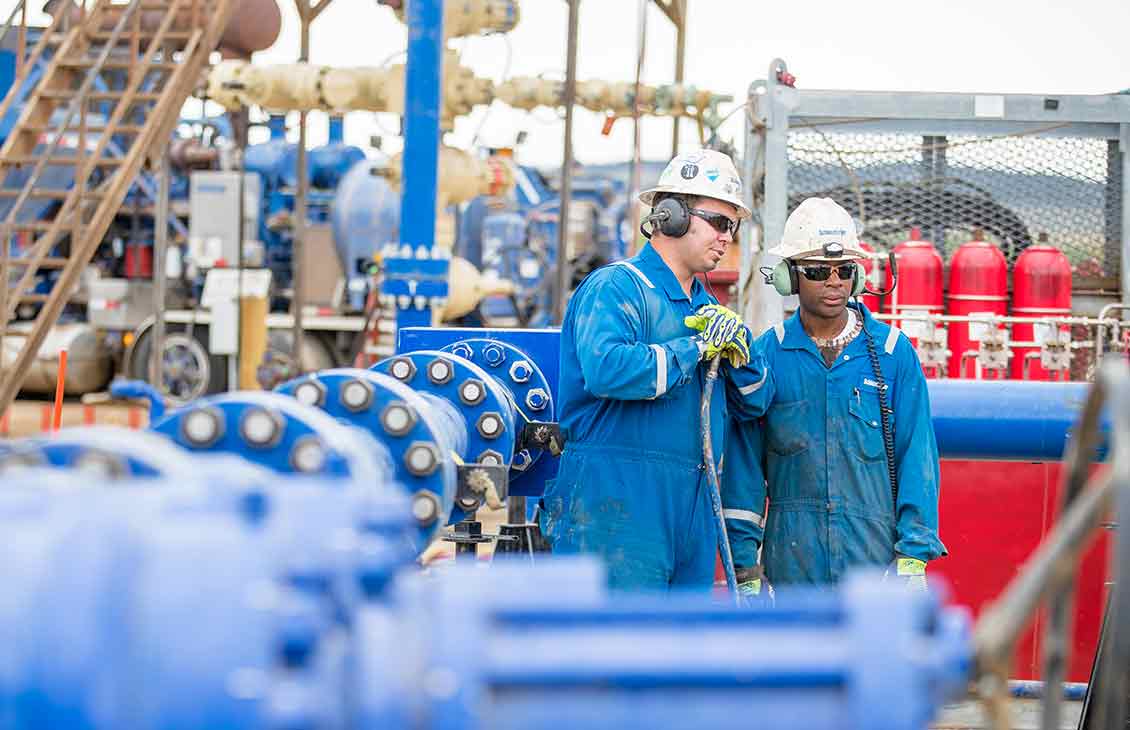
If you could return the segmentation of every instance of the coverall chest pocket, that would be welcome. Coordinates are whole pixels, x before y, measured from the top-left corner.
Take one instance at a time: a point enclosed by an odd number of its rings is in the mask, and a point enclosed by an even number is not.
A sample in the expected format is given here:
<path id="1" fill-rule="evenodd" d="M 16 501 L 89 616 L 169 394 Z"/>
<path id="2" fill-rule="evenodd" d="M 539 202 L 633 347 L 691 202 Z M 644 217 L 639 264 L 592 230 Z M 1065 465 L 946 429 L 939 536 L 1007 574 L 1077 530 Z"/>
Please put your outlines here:
<path id="1" fill-rule="evenodd" d="M 783 456 L 794 455 L 804 451 L 810 446 L 809 425 L 809 407 L 807 401 L 796 401 L 789 403 L 774 403 L 767 413 L 768 437 L 768 447 L 770 451 Z"/>
<path id="2" fill-rule="evenodd" d="M 848 401 L 848 409 L 851 416 L 848 420 L 848 430 L 852 433 L 849 441 L 858 457 L 864 461 L 875 461 L 885 458 L 885 453 L 878 395 L 875 389 L 855 387 L 851 391 Z"/>

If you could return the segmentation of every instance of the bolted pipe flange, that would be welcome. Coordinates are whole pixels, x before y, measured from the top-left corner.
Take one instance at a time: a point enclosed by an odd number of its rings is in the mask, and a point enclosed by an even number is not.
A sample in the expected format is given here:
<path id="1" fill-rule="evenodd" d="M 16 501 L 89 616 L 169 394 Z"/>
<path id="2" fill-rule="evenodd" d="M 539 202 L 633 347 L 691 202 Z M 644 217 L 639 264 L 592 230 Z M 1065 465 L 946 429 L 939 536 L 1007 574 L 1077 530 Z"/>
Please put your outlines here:
<path id="1" fill-rule="evenodd" d="M 476 378 L 467 378 L 459 387 L 459 397 L 462 403 L 468 406 L 475 406 L 482 402 L 486 397 L 486 386 L 482 381 Z"/>
<path id="2" fill-rule="evenodd" d="M 327 389 L 325 385 L 315 376 L 310 376 L 309 380 L 301 383 L 296 386 L 293 393 L 293 397 L 300 402 L 307 405 L 320 408 L 324 405 Z"/>
<path id="3" fill-rule="evenodd" d="M 380 418 L 382 427 L 390 436 L 404 436 L 414 428 L 418 419 L 415 410 L 402 401 L 395 401 L 388 404 L 382 412 Z"/>
<path id="4" fill-rule="evenodd" d="M 524 360 L 518 360 L 512 364 L 509 370 L 509 374 L 512 381 L 519 384 L 523 384 L 529 381 L 533 373 L 532 367 L 528 361 Z"/>
<path id="5" fill-rule="evenodd" d="M 436 358 L 427 364 L 426 369 L 427 377 L 433 384 L 440 385 L 450 382 L 454 377 L 454 369 L 451 363 L 443 358 Z"/>
<path id="6" fill-rule="evenodd" d="M 494 439 L 499 437 L 504 431 L 504 425 L 500 414 L 494 411 L 490 411 L 481 415 L 476 422 L 476 429 L 481 436 L 486 439 Z"/>
<path id="7" fill-rule="evenodd" d="M 492 367 L 498 367 L 506 360 L 506 352 L 504 348 L 497 344 L 493 343 L 486 345 L 483 349 L 483 356 L 488 365 Z"/>
<path id="8" fill-rule="evenodd" d="M 545 409 L 549 403 L 549 397 L 547 392 L 541 388 L 533 388 L 527 394 L 525 400 L 527 406 L 535 411 L 540 411 Z"/>
<path id="9" fill-rule="evenodd" d="M 410 358 L 402 357 L 397 357 L 389 364 L 389 373 L 398 380 L 405 383 L 409 383 L 414 377 L 417 371 L 416 366 Z"/>
<path id="10" fill-rule="evenodd" d="M 438 469 L 440 464 L 440 457 L 435 444 L 430 442 L 418 441 L 411 444 L 404 454 L 404 462 L 410 473 L 421 477 L 430 475 Z"/>
<path id="11" fill-rule="evenodd" d="M 339 396 L 342 404 L 349 411 L 357 413 L 367 410 L 372 403 L 374 396 L 373 386 L 369 382 L 359 379 L 354 379 L 343 384 L 340 390 Z"/>

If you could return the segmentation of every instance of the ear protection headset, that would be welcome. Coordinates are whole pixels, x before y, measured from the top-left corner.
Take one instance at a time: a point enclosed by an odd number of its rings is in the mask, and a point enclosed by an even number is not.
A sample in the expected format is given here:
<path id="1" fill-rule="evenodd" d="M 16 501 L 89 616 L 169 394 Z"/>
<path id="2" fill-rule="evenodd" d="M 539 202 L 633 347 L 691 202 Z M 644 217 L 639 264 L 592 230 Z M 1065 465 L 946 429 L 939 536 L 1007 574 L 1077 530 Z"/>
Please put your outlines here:
<path id="1" fill-rule="evenodd" d="M 665 237 L 678 238 L 686 235 L 690 226 L 690 217 L 689 208 L 683 197 L 667 197 L 656 203 L 651 213 L 643 219 L 640 225 L 640 233 L 649 240 L 657 229 Z M 649 231 L 643 226 L 647 223 L 651 223 L 653 228 Z"/>
<path id="2" fill-rule="evenodd" d="M 763 270 L 766 283 L 771 284 L 781 296 L 789 296 L 797 293 L 799 289 L 798 279 L 800 275 L 797 265 L 792 260 L 786 259 L 781 261 L 767 273 Z M 861 266 L 857 262 L 853 272 L 849 297 L 859 297 L 866 289 L 866 280 Z M 831 262 L 822 262 L 831 265 L 838 265 Z"/>
<path id="3" fill-rule="evenodd" d="M 764 267 L 760 270 L 765 279 L 765 283 L 772 285 L 781 296 L 789 296 L 797 293 L 799 289 L 798 279 L 800 275 L 796 265 L 792 260 L 784 259 L 771 269 Z M 897 287 L 898 277 L 898 269 L 895 255 L 892 250 L 888 255 L 888 266 L 892 276 L 892 285 L 885 290 L 873 291 L 867 288 L 865 273 L 861 265 L 857 262 L 854 270 L 849 297 L 857 297 L 865 293 L 881 296 L 889 295 Z M 825 255 L 831 257 L 837 255 L 833 249 L 839 244 L 828 244 L 825 248 Z"/>

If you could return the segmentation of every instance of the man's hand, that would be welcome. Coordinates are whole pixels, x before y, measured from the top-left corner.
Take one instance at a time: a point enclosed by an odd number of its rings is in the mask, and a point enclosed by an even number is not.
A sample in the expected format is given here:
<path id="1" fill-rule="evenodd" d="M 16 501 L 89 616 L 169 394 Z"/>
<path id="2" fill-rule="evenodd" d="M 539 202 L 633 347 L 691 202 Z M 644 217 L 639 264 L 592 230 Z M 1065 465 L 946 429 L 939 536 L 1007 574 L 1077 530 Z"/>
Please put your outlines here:
<path id="1" fill-rule="evenodd" d="M 917 559 L 904 557 L 897 557 L 894 563 L 895 579 L 902 583 L 907 591 L 926 591 L 928 587 L 926 575 L 926 562 Z M 890 567 L 887 572 L 887 577 L 891 575 Z"/>
<path id="2" fill-rule="evenodd" d="M 704 359 L 710 359 L 720 353 L 736 367 L 741 367 L 749 362 L 749 343 L 748 330 L 737 313 L 721 305 L 712 304 L 701 307 L 694 315 L 684 318 L 684 325 L 698 331 Z"/>

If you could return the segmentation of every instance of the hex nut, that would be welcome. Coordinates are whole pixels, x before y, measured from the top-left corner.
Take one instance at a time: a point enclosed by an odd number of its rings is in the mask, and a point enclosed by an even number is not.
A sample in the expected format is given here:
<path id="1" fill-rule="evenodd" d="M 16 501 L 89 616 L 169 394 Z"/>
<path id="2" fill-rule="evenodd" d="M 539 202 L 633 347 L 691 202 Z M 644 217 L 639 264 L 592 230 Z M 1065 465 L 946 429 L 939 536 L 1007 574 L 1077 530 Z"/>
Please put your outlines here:
<path id="1" fill-rule="evenodd" d="M 308 379 L 296 385 L 293 391 L 293 397 L 301 403 L 315 407 L 321 407 L 324 405 L 327 388 L 316 376 L 310 376 Z"/>
<path id="2" fill-rule="evenodd" d="M 413 515 L 417 522 L 421 526 L 427 526 L 435 523 L 439 516 L 440 512 L 440 505 L 438 497 L 429 490 L 419 490 L 413 495 L 411 506 Z"/>
<path id="3" fill-rule="evenodd" d="M 361 412 L 369 408 L 373 400 L 374 390 L 372 384 L 364 380 L 354 378 L 341 384 L 339 395 L 340 403 L 348 410 L 355 413 Z"/>
<path id="4" fill-rule="evenodd" d="M 390 362 L 388 368 L 388 372 L 396 379 L 406 383 L 410 382 L 414 377 L 417 371 L 416 365 L 413 360 L 407 357 L 397 357 Z"/>
<path id="5" fill-rule="evenodd" d="M 443 358 L 438 357 L 427 364 L 426 371 L 429 381 L 437 385 L 445 384 L 451 381 L 454 377 L 454 368 L 451 362 Z"/>
<path id="6" fill-rule="evenodd" d="M 415 476 L 422 477 L 430 475 L 438 469 L 440 462 L 439 453 L 434 443 L 422 441 L 412 443 L 404 453 L 404 462 L 409 472 Z"/>
<path id="7" fill-rule="evenodd" d="M 461 383 L 459 387 L 459 397 L 462 403 L 468 406 L 475 406 L 482 402 L 486 397 L 486 387 L 482 380 L 475 378 L 468 378 Z"/>
<path id="8" fill-rule="evenodd" d="M 506 350 L 500 345 L 492 343 L 483 348 L 483 356 L 489 366 L 496 367 L 502 364 L 506 358 Z"/>
<path id="9" fill-rule="evenodd" d="M 472 347 L 468 344 L 464 342 L 459 342 L 451 348 L 451 354 L 458 356 L 470 361 L 473 361 L 474 357 L 474 352 Z"/>
<path id="10" fill-rule="evenodd" d="M 222 412 L 214 406 L 204 406 L 195 408 L 186 413 L 181 421 L 180 428 L 181 435 L 190 446 L 198 448 L 207 448 L 213 445 L 223 436 L 225 429 L 225 420 Z"/>
<path id="11" fill-rule="evenodd" d="M 509 374 L 512 381 L 516 383 L 523 384 L 529 381 L 534 369 L 527 360 L 518 360 L 513 363 L 509 370 Z"/>
<path id="12" fill-rule="evenodd" d="M 549 402 L 549 397 L 547 392 L 542 388 L 534 388 L 527 393 L 525 401 L 527 406 L 533 410 L 538 411 L 544 410 L 547 406 Z"/>
<path id="13" fill-rule="evenodd" d="M 490 439 L 498 438 L 505 430 L 504 424 L 500 414 L 492 411 L 481 414 L 476 423 L 476 428 L 478 432 L 483 438 Z"/>
<path id="14" fill-rule="evenodd" d="M 486 449 L 477 458 L 477 463 L 487 465 L 500 466 L 504 464 L 504 459 L 501 453 L 492 449 Z"/>
<path id="15" fill-rule="evenodd" d="M 386 433 L 392 436 L 404 436 L 414 428 L 418 419 L 415 410 L 403 401 L 394 401 L 386 406 L 382 412 L 380 418 L 381 424 Z"/>

